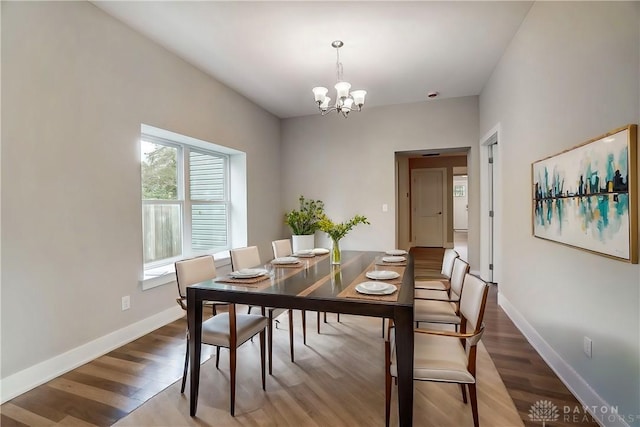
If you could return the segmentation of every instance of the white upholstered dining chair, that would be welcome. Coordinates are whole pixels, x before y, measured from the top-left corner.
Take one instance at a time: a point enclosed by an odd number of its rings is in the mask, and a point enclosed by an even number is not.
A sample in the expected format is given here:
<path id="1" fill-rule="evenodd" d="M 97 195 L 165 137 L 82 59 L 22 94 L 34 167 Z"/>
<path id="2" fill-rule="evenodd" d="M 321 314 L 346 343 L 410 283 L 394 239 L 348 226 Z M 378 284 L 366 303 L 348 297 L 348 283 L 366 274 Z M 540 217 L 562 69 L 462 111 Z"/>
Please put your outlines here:
<path id="1" fill-rule="evenodd" d="M 290 239 L 282 239 L 278 240 L 272 241 L 272 247 L 274 258 L 284 257 L 292 255 L 293 251 L 291 241 Z"/>
<path id="2" fill-rule="evenodd" d="M 476 360 L 477 346 L 482 336 L 484 330 L 483 319 L 488 290 L 487 284 L 479 278 L 466 274 L 460 302 L 460 308 L 461 322 L 459 331 L 415 329 L 414 335 L 414 380 L 451 383 L 458 383 L 461 389 L 464 403 L 467 403 L 466 387 L 468 388 L 472 411 L 472 415 L 475 427 L 479 427 L 479 422 L 476 387 Z M 397 377 L 397 373 L 394 334 L 390 333 L 390 339 L 385 342 L 385 412 L 386 426 L 389 426 L 392 381 L 392 377 Z"/>
<path id="3" fill-rule="evenodd" d="M 465 283 L 465 278 L 469 270 L 469 264 L 459 258 L 455 258 L 450 281 L 450 289 L 446 291 L 440 290 L 415 290 L 414 301 L 414 320 L 418 326 L 422 323 L 439 323 L 460 325 L 459 304 Z"/>
<path id="4" fill-rule="evenodd" d="M 268 343 L 269 363 L 268 369 L 270 374 L 272 374 L 273 334 L 273 326 L 275 319 L 285 312 L 288 312 L 289 322 L 289 329 L 290 351 L 291 362 L 294 362 L 294 343 L 293 310 L 289 309 L 268 307 L 263 307 L 266 311 L 266 315 L 268 319 L 268 324 L 267 329 L 268 333 L 267 338 Z M 257 246 L 249 246 L 249 247 L 230 249 L 232 267 L 233 271 L 248 268 L 256 267 L 261 265 L 259 250 Z M 253 307 L 249 305 L 248 312 L 251 313 Z"/>
<path id="5" fill-rule="evenodd" d="M 194 264 L 197 264 L 198 268 L 189 269 L 189 271 L 182 273 L 187 275 L 189 277 L 183 277 L 183 281 L 177 281 L 178 292 L 179 296 L 176 300 L 178 304 L 183 310 L 187 311 L 186 294 L 186 288 L 188 285 L 211 279 L 216 277 L 216 271 L 213 255 L 208 255 L 194 258 Z M 202 306 L 210 307 L 212 311 L 212 315 L 217 315 L 217 307 L 229 305 L 225 302 L 209 301 L 204 301 Z"/>
<path id="6" fill-rule="evenodd" d="M 262 388 L 265 389 L 265 331 L 269 319 L 263 315 L 246 314 L 236 314 L 235 304 L 228 304 L 228 312 L 218 313 L 202 322 L 202 343 L 216 346 L 216 368 L 219 368 L 220 347 L 228 348 L 230 352 L 230 415 L 235 416 L 236 364 L 236 349 L 258 333 L 260 337 L 260 347 L 262 375 Z M 186 287 L 216 277 L 216 271 L 212 256 L 204 256 L 175 262 L 176 276 L 179 290 L 184 289 L 186 295 Z M 189 331 L 187 327 L 187 342 L 184 367 L 181 388 L 181 393 L 184 393 L 189 360 Z M 182 306 L 186 311 L 186 305 Z"/>
<path id="7" fill-rule="evenodd" d="M 455 259 L 459 258 L 459 254 L 453 249 L 445 249 L 442 262 L 441 269 L 440 271 L 421 271 L 415 278 L 415 289 L 447 290 L 450 284 L 449 282 L 452 272 Z"/>

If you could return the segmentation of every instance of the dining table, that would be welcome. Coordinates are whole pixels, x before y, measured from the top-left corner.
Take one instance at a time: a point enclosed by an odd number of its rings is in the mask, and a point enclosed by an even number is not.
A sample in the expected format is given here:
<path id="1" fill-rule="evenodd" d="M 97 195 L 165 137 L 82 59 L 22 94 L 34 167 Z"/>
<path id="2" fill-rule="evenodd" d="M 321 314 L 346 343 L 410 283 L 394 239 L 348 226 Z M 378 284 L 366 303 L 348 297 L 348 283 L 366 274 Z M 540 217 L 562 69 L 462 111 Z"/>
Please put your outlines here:
<path id="1" fill-rule="evenodd" d="M 190 394 L 190 415 L 195 417 L 197 409 L 200 372 L 203 301 L 217 301 L 254 306 L 261 306 L 376 317 L 392 320 L 395 328 L 399 425 L 405 427 L 412 425 L 413 409 L 414 312 L 413 308 L 414 290 L 413 258 L 409 252 L 404 257 L 405 261 L 397 262 L 400 258 L 388 263 L 384 252 L 343 250 L 340 264 L 332 264 L 328 254 L 302 258 L 294 264 L 270 264 L 265 279 L 239 280 L 227 275 L 221 276 L 192 285 L 187 288 L 187 317 L 189 334 Z M 399 277 L 395 283 L 397 290 L 389 295 L 366 295 L 356 291 L 355 286 L 369 280 L 365 274 L 375 270 L 394 270 L 399 272 Z"/>

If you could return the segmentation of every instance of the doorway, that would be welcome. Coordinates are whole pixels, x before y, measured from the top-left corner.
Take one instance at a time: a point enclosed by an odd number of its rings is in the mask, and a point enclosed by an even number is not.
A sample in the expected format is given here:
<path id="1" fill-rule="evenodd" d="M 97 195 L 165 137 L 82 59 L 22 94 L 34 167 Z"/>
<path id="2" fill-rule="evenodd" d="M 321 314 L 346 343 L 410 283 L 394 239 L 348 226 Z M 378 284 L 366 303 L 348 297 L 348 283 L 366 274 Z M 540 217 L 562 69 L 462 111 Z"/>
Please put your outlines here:
<path id="1" fill-rule="evenodd" d="M 415 169 L 411 171 L 411 188 L 412 240 L 416 246 L 435 247 L 443 247 L 445 240 L 444 233 L 446 229 L 445 223 L 446 213 L 446 168 L 432 168 L 430 169 Z"/>
<path id="2" fill-rule="evenodd" d="M 467 175 L 462 175 L 458 176 L 454 176 L 453 183 L 453 205 L 454 209 L 453 222 L 454 231 L 460 232 L 461 231 L 468 231 L 468 179 Z"/>
<path id="3" fill-rule="evenodd" d="M 467 174 L 468 146 L 448 149 L 395 152 L 396 170 L 396 235 L 397 247 L 404 248 L 425 245 L 437 247 L 454 248 L 453 210 L 453 176 Z M 418 170 L 441 170 L 441 196 L 436 195 L 432 197 L 442 201 L 442 210 L 439 205 L 432 213 L 441 212 L 442 228 L 441 232 L 436 231 L 432 234 L 437 238 L 432 241 L 423 241 L 422 237 L 417 236 L 415 230 L 415 214 L 414 210 L 428 202 L 433 204 L 433 200 L 428 200 L 430 196 L 416 195 L 413 183 L 414 173 Z"/>

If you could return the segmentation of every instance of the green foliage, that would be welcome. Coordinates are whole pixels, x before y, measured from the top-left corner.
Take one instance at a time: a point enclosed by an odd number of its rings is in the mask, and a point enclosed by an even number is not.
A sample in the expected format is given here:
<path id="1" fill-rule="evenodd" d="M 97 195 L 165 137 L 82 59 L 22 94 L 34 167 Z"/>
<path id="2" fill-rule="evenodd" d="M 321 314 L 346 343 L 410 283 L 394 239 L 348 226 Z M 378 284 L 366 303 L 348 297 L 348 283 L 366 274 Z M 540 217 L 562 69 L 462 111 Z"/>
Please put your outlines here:
<path id="1" fill-rule="evenodd" d="M 175 148 L 165 146 L 157 145 L 157 148 L 146 155 L 142 162 L 142 198 L 146 200 L 177 200 L 177 152 Z"/>
<path id="2" fill-rule="evenodd" d="M 325 218 L 324 207 L 324 203 L 320 200 L 305 199 L 302 195 L 299 198 L 299 209 L 285 213 L 285 222 L 291 229 L 294 235 L 310 235 L 315 233 L 319 229 L 318 222 L 324 218 Z"/>
<path id="3" fill-rule="evenodd" d="M 319 221 L 319 229 L 327 233 L 332 239 L 337 241 L 341 239 L 347 235 L 356 225 L 361 224 L 370 224 L 365 216 L 361 215 L 356 215 L 348 221 L 340 223 L 335 223 L 330 219 L 326 216 Z"/>

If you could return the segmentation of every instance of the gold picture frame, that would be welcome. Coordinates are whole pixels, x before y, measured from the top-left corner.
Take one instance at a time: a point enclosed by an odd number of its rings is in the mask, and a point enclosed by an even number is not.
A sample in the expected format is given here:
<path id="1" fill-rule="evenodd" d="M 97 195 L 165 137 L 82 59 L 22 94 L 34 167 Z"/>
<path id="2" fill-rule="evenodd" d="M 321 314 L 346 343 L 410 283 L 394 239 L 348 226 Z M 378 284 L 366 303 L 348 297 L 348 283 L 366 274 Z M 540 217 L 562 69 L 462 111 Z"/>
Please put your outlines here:
<path id="1" fill-rule="evenodd" d="M 638 264 L 638 249 L 637 124 L 630 124 L 597 137 L 575 147 L 532 163 L 532 232 L 534 236 L 634 264 Z"/>

